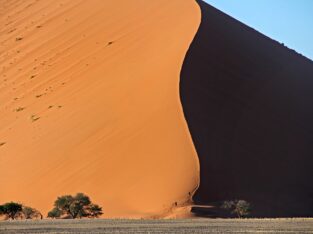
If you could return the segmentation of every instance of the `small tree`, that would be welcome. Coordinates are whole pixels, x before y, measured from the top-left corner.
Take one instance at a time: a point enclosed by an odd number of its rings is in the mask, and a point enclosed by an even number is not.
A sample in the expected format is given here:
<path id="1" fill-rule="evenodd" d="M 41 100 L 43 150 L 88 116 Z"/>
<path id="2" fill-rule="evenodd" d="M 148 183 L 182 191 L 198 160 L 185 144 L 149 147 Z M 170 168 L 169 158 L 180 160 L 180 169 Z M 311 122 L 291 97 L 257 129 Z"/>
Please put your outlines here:
<path id="1" fill-rule="evenodd" d="M 40 219 L 38 218 L 42 219 L 42 214 L 37 210 L 33 208 L 25 206 L 23 206 L 22 210 L 23 218 L 28 219 Z"/>
<path id="2" fill-rule="evenodd" d="M 82 193 L 77 193 L 74 197 L 70 195 L 65 195 L 57 198 L 57 199 L 54 204 L 54 208 L 48 213 L 48 217 L 54 218 L 58 218 L 66 216 L 66 217 L 73 218 L 73 219 L 86 217 L 93 218 L 97 218 L 104 213 L 102 213 L 102 209 L 99 205 L 93 204 L 88 196 Z"/>
<path id="3" fill-rule="evenodd" d="M 245 217 L 249 215 L 251 210 L 251 204 L 244 200 L 237 200 L 233 201 L 224 201 L 222 208 L 225 209 L 232 211 L 230 212 L 236 214 L 238 218 L 240 218 Z"/>
<path id="4" fill-rule="evenodd" d="M 13 202 L 9 202 L 4 204 L 3 204 L 0 209 L 0 215 L 5 215 L 5 219 L 11 219 L 13 220 L 21 215 L 22 209 L 22 205 L 18 203 Z"/>

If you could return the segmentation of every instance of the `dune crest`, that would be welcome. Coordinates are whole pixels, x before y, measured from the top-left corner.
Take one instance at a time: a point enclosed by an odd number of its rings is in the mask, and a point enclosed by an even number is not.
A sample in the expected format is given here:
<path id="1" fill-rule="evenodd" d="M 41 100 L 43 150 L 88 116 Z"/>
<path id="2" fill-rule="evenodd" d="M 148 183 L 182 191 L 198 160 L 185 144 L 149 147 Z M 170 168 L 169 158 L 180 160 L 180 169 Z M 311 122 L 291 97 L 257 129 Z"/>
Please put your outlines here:
<path id="1" fill-rule="evenodd" d="M 199 172 L 198 159 L 182 111 L 179 95 L 179 76 L 184 57 L 200 23 L 201 12 L 194 0 L 122 1 L 93 0 L 89 1 L 55 0 L 40 1 L 24 0 L 20 1 L 3 1 L 1 6 L 0 61 L 0 203 L 8 201 L 19 201 L 40 210 L 44 213 L 51 209 L 56 196 L 84 192 L 104 208 L 105 217 L 148 217 L 160 214 L 176 203 L 187 204 L 199 183 Z"/>

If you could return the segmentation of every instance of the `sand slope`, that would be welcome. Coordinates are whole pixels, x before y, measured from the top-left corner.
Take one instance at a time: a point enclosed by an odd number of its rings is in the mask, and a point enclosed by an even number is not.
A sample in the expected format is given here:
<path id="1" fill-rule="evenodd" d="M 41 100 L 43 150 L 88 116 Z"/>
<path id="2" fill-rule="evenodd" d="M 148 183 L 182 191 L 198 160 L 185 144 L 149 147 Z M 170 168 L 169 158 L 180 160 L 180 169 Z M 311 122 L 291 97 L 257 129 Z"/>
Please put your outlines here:
<path id="1" fill-rule="evenodd" d="M 104 207 L 105 217 L 142 217 L 162 215 L 176 202 L 180 205 L 189 200 L 198 183 L 198 161 L 183 115 L 178 93 L 179 76 L 183 59 L 200 23 L 200 8 L 193 0 L 160 0 L 156 1 L 136 0 L 107 1 L 99 0 L 82 1 L 77 0 L 1 0 L 0 9 L 0 155 L 0 203 L 13 200 L 35 207 L 45 213 L 51 208 L 55 198 L 62 194 L 84 192 L 91 196 L 92 200 Z"/>

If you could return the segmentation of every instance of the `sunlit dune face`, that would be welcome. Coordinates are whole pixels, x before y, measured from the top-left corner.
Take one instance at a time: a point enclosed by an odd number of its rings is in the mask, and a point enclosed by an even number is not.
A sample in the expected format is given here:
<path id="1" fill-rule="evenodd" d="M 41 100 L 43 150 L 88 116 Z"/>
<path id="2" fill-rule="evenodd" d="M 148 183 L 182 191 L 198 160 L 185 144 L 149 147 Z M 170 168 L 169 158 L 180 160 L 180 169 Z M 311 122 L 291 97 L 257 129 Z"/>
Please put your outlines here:
<path id="1" fill-rule="evenodd" d="M 165 215 L 175 203 L 179 206 L 189 201 L 199 182 L 198 173 L 198 160 L 183 114 L 179 96 L 179 75 L 184 57 L 200 23 L 200 9 L 194 0 L 161 0 L 155 1 L 135 0 L 109 1 L 97 0 L 85 1 L 63 0 L 51 0 L 41 1 L 25 0 L 19 1 L 5 1 L 1 3 L 0 66 L 0 202 L 17 201 L 36 208 L 44 213 L 51 209 L 55 198 L 60 195 L 81 192 L 88 194 L 94 202 L 104 207 L 104 217 L 144 217 Z"/>

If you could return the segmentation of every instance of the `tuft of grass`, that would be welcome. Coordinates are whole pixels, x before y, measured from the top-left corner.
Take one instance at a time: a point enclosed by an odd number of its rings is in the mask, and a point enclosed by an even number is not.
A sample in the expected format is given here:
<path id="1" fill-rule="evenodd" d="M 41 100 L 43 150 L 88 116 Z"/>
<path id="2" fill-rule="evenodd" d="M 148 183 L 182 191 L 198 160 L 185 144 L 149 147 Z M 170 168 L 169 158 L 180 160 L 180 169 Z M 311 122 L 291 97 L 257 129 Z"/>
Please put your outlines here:
<path id="1" fill-rule="evenodd" d="M 29 78 L 32 79 L 36 77 L 36 75 L 33 75 Z"/>
<path id="2" fill-rule="evenodd" d="M 14 110 L 17 112 L 19 112 L 24 110 L 26 108 L 22 107 L 19 107 Z"/>
<path id="3" fill-rule="evenodd" d="M 6 142 L 0 142 L 0 147 L 6 144 Z"/>
<path id="4" fill-rule="evenodd" d="M 49 109 L 53 108 L 53 105 L 51 105 L 47 108 Z"/>
<path id="5" fill-rule="evenodd" d="M 16 41 L 20 41 L 23 40 L 23 37 L 18 37 L 17 36 Z"/>
<path id="6" fill-rule="evenodd" d="M 43 94 L 41 94 L 34 96 L 37 98 L 41 98 L 39 97 L 43 96 Z"/>

